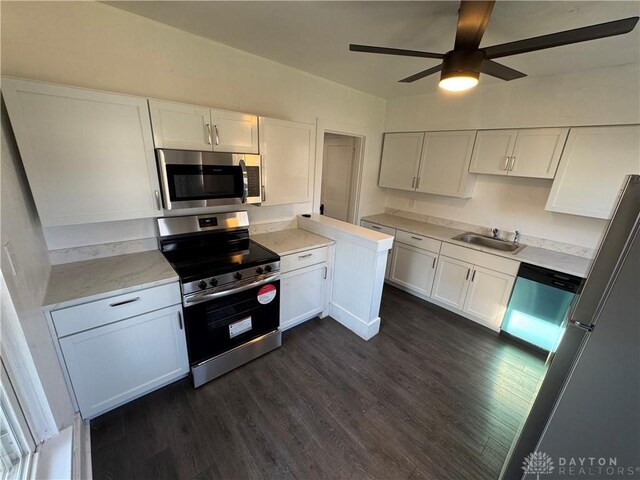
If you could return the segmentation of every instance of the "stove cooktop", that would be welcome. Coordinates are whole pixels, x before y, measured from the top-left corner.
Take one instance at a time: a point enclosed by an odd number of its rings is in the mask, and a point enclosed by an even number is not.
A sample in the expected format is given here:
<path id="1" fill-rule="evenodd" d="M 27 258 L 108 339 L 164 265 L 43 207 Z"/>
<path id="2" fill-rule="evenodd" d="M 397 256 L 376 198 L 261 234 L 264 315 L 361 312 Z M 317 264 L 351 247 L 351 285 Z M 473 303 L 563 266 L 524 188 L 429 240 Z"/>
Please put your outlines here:
<path id="1" fill-rule="evenodd" d="M 163 253 L 184 284 L 206 277 L 212 277 L 260 265 L 279 261 L 280 256 L 251 240 L 234 245 L 232 250 L 213 248 L 201 248 Z"/>

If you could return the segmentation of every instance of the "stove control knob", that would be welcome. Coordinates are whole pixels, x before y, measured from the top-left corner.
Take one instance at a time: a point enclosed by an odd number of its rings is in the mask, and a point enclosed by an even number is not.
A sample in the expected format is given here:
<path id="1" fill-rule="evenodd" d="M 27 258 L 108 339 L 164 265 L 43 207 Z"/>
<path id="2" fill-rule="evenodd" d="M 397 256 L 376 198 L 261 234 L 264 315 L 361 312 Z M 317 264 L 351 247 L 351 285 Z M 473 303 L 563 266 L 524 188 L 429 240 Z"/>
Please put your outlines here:
<path id="1" fill-rule="evenodd" d="M 207 283 L 203 280 L 198 283 L 198 287 L 201 289 L 205 289 L 207 287 Z"/>
<path id="2" fill-rule="evenodd" d="M 262 267 L 257 267 L 256 270 L 256 272 L 258 275 L 263 274 L 264 271 Z"/>
<path id="3" fill-rule="evenodd" d="M 212 287 L 216 287 L 218 284 L 218 282 L 216 278 L 211 278 L 209 283 Z"/>
<path id="4" fill-rule="evenodd" d="M 272 269 L 270 265 L 266 265 L 264 268 L 264 271 L 268 273 L 269 271 L 270 273 Z"/>
<path id="5" fill-rule="evenodd" d="M 237 272 L 234 274 L 234 278 L 237 280 L 241 280 L 242 278 L 242 274 L 239 272 Z"/>

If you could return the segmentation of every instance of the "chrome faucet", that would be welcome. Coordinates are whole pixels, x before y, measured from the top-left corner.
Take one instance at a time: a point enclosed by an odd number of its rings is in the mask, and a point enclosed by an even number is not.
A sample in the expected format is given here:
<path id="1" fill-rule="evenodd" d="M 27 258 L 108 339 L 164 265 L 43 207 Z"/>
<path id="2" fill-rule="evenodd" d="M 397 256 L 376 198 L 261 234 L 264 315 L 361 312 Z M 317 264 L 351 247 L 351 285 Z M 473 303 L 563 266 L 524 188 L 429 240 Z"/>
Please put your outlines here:
<path id="1" fill-rule="evenodd" d="M 519 245 L 520 233 L 519 231 L 515 231 L 515 233 L 513 243 L 517 245 L 518 243 Z"/>
<path id="2" fill-rule="evenodd" d="M 495 228 L 493 228 L 492 230 L 491 228 L 492 237 L 497 239 L 498 237 L 499 229 Z"/>

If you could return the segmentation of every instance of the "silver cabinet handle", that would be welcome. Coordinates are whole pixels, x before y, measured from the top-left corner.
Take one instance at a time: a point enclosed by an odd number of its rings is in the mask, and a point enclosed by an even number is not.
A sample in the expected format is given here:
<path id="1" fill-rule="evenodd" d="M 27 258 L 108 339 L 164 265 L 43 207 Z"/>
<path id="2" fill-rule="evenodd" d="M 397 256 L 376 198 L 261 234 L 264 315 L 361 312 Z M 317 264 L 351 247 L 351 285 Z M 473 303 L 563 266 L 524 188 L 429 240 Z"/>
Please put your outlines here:
<path id="1" fill-rule="evenodd" d="M 503 167 L 500 169 L 503 170 L 508 171 L 508 167 L 511 157 L 506 155 L 505 160 Z"/>
<path id="2" fill-rule="evenodd" d="M 160 194 L 158 190 L 156 190 L 154 191 L 156 202 L 157 208 L 158 210 L 162 210 L 162 207 L 160 198 Z"/>
<path id="3" fill-rule="evenodd" d="M 183 327 L 182 316 L 181 312 L 176 312 L 178 313 L 179 329 L 182 330 L 183 330 Z"/>
<path id="4" fill-rule="evenodd" d="M 328 273 L 328 268 L 326 265 L 324 268 L 324 279 L 327 279 Z"/>
<path id="5" fill-rule="evenodd" d="M 116 307 L 121 306 L 135 302 L 139 301 L 140 299 L 140 297 L 136 297 L 134 298 L 114 303 L 108 305 L 111 307 Z"/>
<path id="6" fill-rule="evenodd" d="M 516 158 L 517 157 L 513 156 L 511 158 L 510 164 L 508 170 L 511 171 L 513 170 L 515 164 Z"/>
<path id="7" fill-rule="evenodd" d="M 417 177 L 416 182 L 416 187 L 414 188 L 419 189 L 420 187 L 420 185 L 421 177 Z"/>
<path id="8" fill-rule="evenodd" d="M 412 183 L 411 188 L 415 188 L 416 179 L 415 175 L 412 179 Z"/>
<path id="9" fill-rule="evenodd" d="M 211 126 L 208 122 L 206 125 L 207 135 L 207 142 L 210 146 L 212 143 L 212 137 Z"/>
<path id="10" fill-rule="evenodd" d="M 475 278 L 476 272 L 476 271 L 474 268 L 473 274 L 471 280 L 471 282 L 473 282 Z"/>
<path id="11" fill-rule="evenodd" d="M 469 267 L 466 275 L 466 279 L 464 280 L 468 280 L 469 278 L 469 277 L 471 270 Z"/>
<path id="12" fill-rule="evenodd" d="M 381 230 L 381 227 L 375 225 L 371 225 L 371 228 L 377 230 Z"/>
<path id="13" fill-rule="evenodd" d="M 432 269 L 435 268 L 436 264 L 436 257 L 434 257 L 432 267 Z"/>
<path id="14" fill-rule="evenodd" d="M 219 145 L 219 130 L 218 125 L 214 125 L 215 133 L 215 145 Z"/>
<path id="15" fill-rule="evenodd" d="M 411 238 L 417 240 L 421 241 L 424 239 L 422 238 L 414 236 L 411 236 Z"/>
<path id="16" fill-rule="evenodd" d="M 313 254 L 311 253 L 307 254 L 299 256 L 298 255 L 298 259 L 303 259 L 312 257 Z"/>

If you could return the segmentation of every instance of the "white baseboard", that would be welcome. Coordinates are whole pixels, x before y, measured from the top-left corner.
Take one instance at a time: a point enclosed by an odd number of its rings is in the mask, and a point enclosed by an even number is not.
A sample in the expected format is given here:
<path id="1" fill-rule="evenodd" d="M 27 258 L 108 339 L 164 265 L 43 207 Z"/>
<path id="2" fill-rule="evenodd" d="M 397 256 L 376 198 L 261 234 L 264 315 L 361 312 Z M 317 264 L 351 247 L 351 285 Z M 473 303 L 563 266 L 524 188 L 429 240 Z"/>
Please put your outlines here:
<path id="1" fill-rule="evenodd" d="M 330 316 L 347 328 L 352 331 L 365 340 L 369 340 L 379 332 L 380 324 L 380 316 L 368 322 L 354 315 L 338 305 L 332 302 L 330 304 Z"/>
<path id="2" fill-rule="evenodd" d="M 75 413 L 73 428 L 73 447 L 72 480 L 92 480 L 92 475 L 91 447 L 90 432 L 90 421 L 83 421 L 79 413 Z"/>

